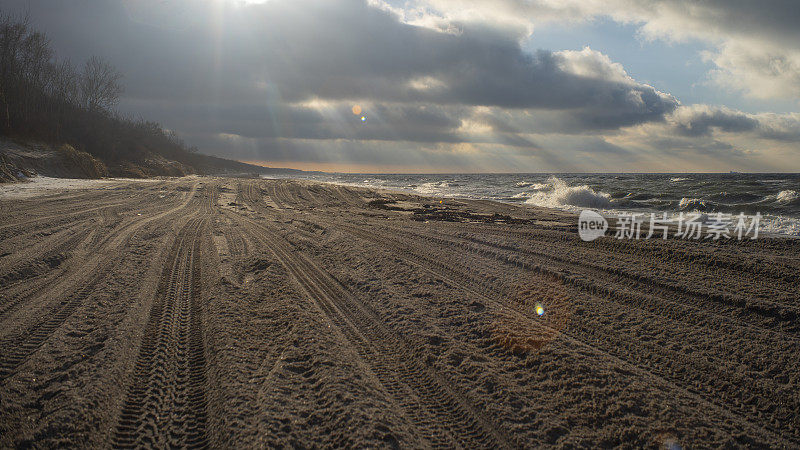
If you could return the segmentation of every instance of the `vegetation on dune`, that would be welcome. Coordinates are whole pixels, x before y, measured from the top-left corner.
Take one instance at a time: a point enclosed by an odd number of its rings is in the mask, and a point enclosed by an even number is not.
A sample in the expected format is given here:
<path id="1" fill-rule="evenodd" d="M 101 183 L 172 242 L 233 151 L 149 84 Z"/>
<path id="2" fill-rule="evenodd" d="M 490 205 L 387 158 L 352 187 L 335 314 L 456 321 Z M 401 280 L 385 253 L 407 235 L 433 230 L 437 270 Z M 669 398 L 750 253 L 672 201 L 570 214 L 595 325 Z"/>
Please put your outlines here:
<path id="1" fill-rule="evenodd" d="M 64 156 L 70 160 L 77 166 L 81 168 L 83 173 L 85 173 L 93 178 L 99 178 L 104 176 L 108 176 L 108 170 L 104 163 L 86 152 L 77 151 L 75 148 L 68 144 L 63 144 L 58 149 Z"/>

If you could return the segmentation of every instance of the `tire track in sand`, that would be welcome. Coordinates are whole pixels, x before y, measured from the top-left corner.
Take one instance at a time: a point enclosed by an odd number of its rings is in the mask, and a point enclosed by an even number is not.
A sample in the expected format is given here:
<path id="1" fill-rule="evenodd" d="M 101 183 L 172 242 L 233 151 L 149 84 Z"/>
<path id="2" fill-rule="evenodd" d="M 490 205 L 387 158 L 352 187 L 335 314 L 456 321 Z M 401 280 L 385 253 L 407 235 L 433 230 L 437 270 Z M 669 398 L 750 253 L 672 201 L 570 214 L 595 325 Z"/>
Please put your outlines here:
<path id="1" fill-rule="evenodd" d="M 511 438 L 505 435 L 493 421 L 475 408 L 467 397 L 457 392 L 447 380 L 425 361 L 425 356 L 413 350 L 404 337 L 389 329 L 373 309 L 354 297 L 344 287 L 305 256 L 294 251 L 289 244 L 276 237 L 275 231 L 249 219 L 241 218 L 261 232 L 252 234 L 254 238 L 266 245 L 292 276 L 306 295 L 314 302 L 373 372 L 386 390 L 418 428 L 423 437 L 434 447 L 494 448 L 515 446 Z"/>
<path id="2" fill-rule="evenodd" d="M 112 443 L 115 448 L 160 447 L 178 447 L 201 448 L 209 446 L 206 434 L 207 406 L 205 389 L 206 379 L 206 365 L 202 319 L 203 309 L 200 302 L 201 236 L 207 222 L 203 218 L 190 219 L 181 231 L 173 244 L 146 327 L 132 381 L 121 409 Z"/>
<path id="3" fill-rule="evenodd" d="M 530 322 L 531 327 L 542 329 L 552 335 L 560 335 L 565 340 L 573 344 L 604 356 L 620 366 L 627 367 L 633 372 L 650 379 L 656 384 L 666 385 L 688 397 L 704 404 L 711 409 L 764 436 L 769 436 L 772 442 L 780 442 L 784 445 L 796 445 L 800 442 L 795 435 L 787 435 L 784 430 L 764 421 L 755 422 L 746 412 L 746 405 L 725 404 L 689 384 L 681 377 L 674 374 L 657 373 L 657 369 L 650 366 L 647 361 L 628 361 L 623 351 L 621 356 L 614 352 L 602 350 L 601 346 L 609 343 L 596 336 L 586 336 L 591 340 L 583 340 L 564 330 L 556 330 L 540 323 Z M 374 229 L 364 230 L 358 227 L 340 222 L 337 227 L 362 240 L 391 249 L 413 266 L 430 273 L 453 287 L 472 294 L 501 309 L 511 312 L 518 317 L 528 316 L 530 312 L 513 304 L 504 303 L 486 292 L 493 292 L 497 289 L 493 284 L 450 266 L 441 260 L 436 260 L 411 251 L 409 243 L 397 239 L 396 235 L 392 236 L 378 232 Z"/>
<path id="4" fill-rule="evenodd" d="M 0 380 L 4 380 L 15 373 L 16 369 L 20 366 L 47 341 L 54 332 L 82 305 L 83 301 L 91 295 L 94 290 L 116 266 L 116 258 L 104 261 L 103 256 L 109 253 L 117 253 L 128 246 L 138 230 L 147 224 L 167 216 L 187 206 L 194 198 L 197 185 L 195 185 L 185 200 L 181 205 L 145 219 L 130 223 L 105 238 L 94 260 L 85 264 L 86 272 L 93 273 L 87 278 L 79 277 L 73 286 L 80 286 L 56 305 L 45 306 L 51 310 L 48 314 L 42 315 L 45 319 L 30 326 L 20 335 L 0 342 L 0 346 L 11 349 L 0 356 Z M 4 309 L 3 314 L 7 313 L 10 309 Z M 61 290 L 67 290 L 68 286 L 64 286 Z"/>
<path id="5" fill-rule="evenodd" d="M 0 359 L 0 380 L 4 379 L 13 374 L 16 369 L 50 337 L 82 303 L 92 292 L 97 284 L 104 279 L 107 271 L 103 271 L 94 275 L 89 282 L 63 300 L 57 310 L 46 320 L 35 325 L 28 329 L 25 335 L 18 344 L 10 346 L 9 350 Z"/>
<path id="6" fill-rule="evenodd" d="M 52 248 L 39 255 L 28 258 L 0 275 L 0 289 L 7 293 L 18 287 L 23 287 L 23 291 L 9 297 L 0 292 L 0 319 L 4 318 L 10 311 L 29 297 L 35 290 L 26 289 L 35 278 L 63 273 L 63 263 L 71 257 L 75 248 L 84 243 L 88 238 L 92 231 L 87 228 L 78 231 L 68 230 L 64 233 L 65 237 L 60 243 L 54 244 Z"/>
<path id="7" fill-rule="evenodd" d="M 691 288 L 674 286 L 646 276 L 631 274 L 624 270 L 590 263 L 591 258 L 579 259 L 563 257 L 557 251 L 545 252 L 487 240 L 471 236 L 452 235 L 436 231 L 426 232 L 418 229 L 413 232 L 393 226 L 385 226 L 397 236 L 404 235 L 412 239 L 423 239 L 434 245 L 456 247 L 475 254 L 492 258 L 502 263 L 516 266 L 523 269 L 531 269 L 557 278 L 564 282 L 591 293 L 598 293 L 615 298 L 621 298 L 633 304 L 647 303 L 646 297 L 657 296 L 659 301 L 695 312 L 700 316 L 709 316 L 714 319 L 756 334 L 768 334 L 776 338 L 795 341 L 799 339 L 796 331 L 767 328 L 755 319 L 769 319 L 771 314 L 764 314 L 764 308 L 739 304 L 733 300 L 719 301 L 722 297 L 694 292 Z M 562 272 L 548 268 L 548 262 L 557 261 L 560 266 L 568 268 L 572 273 L 585 275 L 581 280 L 566 277 Z M 510 259 L 501 252 L 509 252 L 520 256 L 525 259 Z M 604 280 L 603 284 L 591 280 Z M 625 284 L 615 278 L 625 280 Z"/>

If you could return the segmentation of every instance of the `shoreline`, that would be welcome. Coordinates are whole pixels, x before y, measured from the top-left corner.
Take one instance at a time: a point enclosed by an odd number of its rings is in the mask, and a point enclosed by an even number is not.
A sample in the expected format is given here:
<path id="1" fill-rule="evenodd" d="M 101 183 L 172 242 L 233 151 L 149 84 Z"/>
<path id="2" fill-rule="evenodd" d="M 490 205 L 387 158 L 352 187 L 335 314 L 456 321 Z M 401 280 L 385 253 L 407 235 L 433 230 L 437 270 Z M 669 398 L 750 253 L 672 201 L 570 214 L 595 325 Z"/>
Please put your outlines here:
<path id="1" fill-rule="evenodd" d="M 45 195 L 57 195 L 68 191 L 93 189 L 98 187 L 109 189 L 127 183 L 139 183 L 198 178 L 221 179 L 230 178 L 211 175 L 188 175 L 181 177 L 123 178 L 107 177 L 100 179 L 71 179 L 37 176 L 29 180 L 0 184 L 0 200 L 27 199 Z M 391 195 L 409 195 L 431 200 L 431 204 L 441 199 L 474 202 L 489 202 L 531 211 L 542 210 L 563 213 L 573 218 L 576 225 L 580 210 L 595 210 L 612 223 L 621 217 L 636 214 L 643 216 L 646 224 L 649 212 L 613 210 L 599 208 L 568 206 L 561 208 L 487 198 L 473 198 L 465 196 L 438 196 L 420 193 L 410 189 L 380 188 L 349 183 L 291 177 L 269 178 L 260 175 L 257 179 L 270 180 L 286 180 L 304 183 L 328 184 L 368 190 Z M 764 230 L 760 230 L 758 235 L 772 239 L 800 239 L 800 235 Z M 707 224 L 714 213 L 690 212 L 686 214 L 699 214 L 707 219 L 702 223 Z M 251 177 L 237 177 L 234 179 L 254 179 Z M 664 212 L 659 210 L 656 217 Z M 670 230 L 677 226 L 673 223 Z M 800 219 L 788 218 L 796 221 Z M 747 216 L 750 220 L 753 216 Z"/>
<path id="2" fill-rule="evenodd" d="M 448 198 L 454 200 L 481 202 L 486 201 L 526 209 L 556 211 L 572 215 L 576 224 L 580 212 L 584 210 L 591 210 L 599 212 L 602 216 L 609 220 L 616 220 L 623 216 L 628 216 L 632 214 L 643 216 L 646 222 L 651 213 L 656 214 L 657 218 L 665 212 L 670 213 L 674 223 L 679 213 L 692 214 L 699 214 L 706 225 L 715 213 L 695 211 L 680 211 L 671 213 L 667 211 L 645 211 L 625 210 L 591 207 L 585 207 L 566 205 L 562 207 L 544 206 L 522 202 L 513 202 L 490 198 L 479 198 L 464 196 L 450 196 L 419 193 L 413 189 L 389 188 L 381 188 L 353 183 L 290 177 L 272 178 L 260 177 L 260 179 L 271 180 L 289 180 L 303 182 L 317 183 L 371 190 L 393 194 L 409 195 L 429 198 L 433 200 Z M 761 230 L 758 234 L 767 238 L 778 239 L 800 239 L 800 233 L 794 234 L 783 231 L 775 231 Z M 761 218 L 768 223 L 775 221 L 781 222 L 787 220 L 800 222 L 800 217 L 795 217 L 768 215 Z M 752 220 L 753 215 L 746 215 L 748 220 Z M 677 224 L 673 224 L 671 229 L 675 228 Z"/>

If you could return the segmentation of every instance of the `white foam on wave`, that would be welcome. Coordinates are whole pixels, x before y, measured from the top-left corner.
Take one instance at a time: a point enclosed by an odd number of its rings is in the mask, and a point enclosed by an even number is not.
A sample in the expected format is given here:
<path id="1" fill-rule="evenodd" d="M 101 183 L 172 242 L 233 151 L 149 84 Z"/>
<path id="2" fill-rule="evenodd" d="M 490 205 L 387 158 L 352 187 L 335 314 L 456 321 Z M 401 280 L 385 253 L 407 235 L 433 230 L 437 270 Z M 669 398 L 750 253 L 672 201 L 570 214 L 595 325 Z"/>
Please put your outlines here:
<path id="1" fill-rule="evenodd" d="M 424 195 L 440 195 L 445 194 L 450 186 L 448 182 L 444 181 L 437 181 L 435 182 L 429 182 L 423 183 L 414 188 L 414 191 Z"/>
<path id="2" fill-rule="evenodd" d="M 353 183 L 353 185 L 362 186 L 372 188 L 376 188 L 381 189 L 386 187 L 386 184 L 384 180 L 379 178 L 367 178 L 359 183 Z"/>
<path id="3" fill-rule="evenodd" d="M 550 183 L 541 183 L 525 181 L 522 181 L 515 184 L 516 187 L 527 187 L 531 190 L 542 190 L 546 189 L 550 187 Z"/>
<path id="4" fill-rule="evenodd" d="M 534 193 L 525 203 L 546 207 L 557 208 L 574 207 L 605 208 L 610 207 L 611 196 L 603 192 L 597 192 L 588 185 L 574 186 L 569 186 L 562 180 L 552 176 L 548 181 L 549 189 L 541 192 Z"/>
<path id="5" fill-rule="evenodd" d="M 687 181 L 691 180 L 688 178 L 684 178 L 676 177 L 670 179 L 670 182 L 678 182 Z"/>
<path id="6" fill-rule="evenodd" d="M 706 204 L 703 200 L 697 198 L 683 197 L 680 201 L 678 206 L 680 210 L 683 210 L 691 208 L 697 209 L 700 208 L 705 208 Z"/>
<path id="7" fill-rule="evenodd" d="M 780 203 L 788 203 L 796 200 L 800 198 L 800 194 L 796 191 L 792 190 L 783 190 L 778 193 L 776 197 L 776 201 Z"/>

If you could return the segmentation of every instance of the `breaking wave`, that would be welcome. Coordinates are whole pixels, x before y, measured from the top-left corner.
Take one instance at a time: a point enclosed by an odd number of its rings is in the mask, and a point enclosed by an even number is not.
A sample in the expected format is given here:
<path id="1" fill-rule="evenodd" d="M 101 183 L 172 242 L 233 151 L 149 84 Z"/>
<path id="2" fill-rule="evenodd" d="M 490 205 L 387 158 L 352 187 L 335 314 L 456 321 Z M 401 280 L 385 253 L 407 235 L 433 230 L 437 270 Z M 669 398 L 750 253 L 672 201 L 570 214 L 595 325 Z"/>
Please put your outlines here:
<path id="1" fill-rule="evenodd" d="M 703 199 L 683 197 L 678 204 L 679 210 L 684 211 L 710 211 L 713 202 L 704 201 Z"/>
<path id="2" fill-rule="evenodd" d="M 423 183 L 415 187 L 414 190 L 419 193 L 425 195 L 441 195 L 446 193 L 450 185 L 447 181 L 437 181 L 435 182 L 429 182 Z"/>
<path id="3" fill-rule="evenodd" d="M 775 200 L 779 203 L 786 204 L 793 203 L 800 200 L 800 195 L 797 191 L 791 190 L 783 190 L 778 193 Z"/>
<path id="4" fill-rule="evenodd" d="M 567 207 L 607 208 L 611 206 L 611 197 L 608 193 L 596 191 L 588 185 L 574 186 L 569 186 L 562 180 L 552 176 L 548 181 L 549 189 L 535 193 L 525 202 L 538 206 L 558 208 Z"/>
<path id="5" fill-rule="evenodd" d="M 527 187 L 531 190 L 542 190 L 546 189 L 550 187 L 550 183 L 540 183 L 534 182 L 522 181 L 515 184 L 516 187 Z"/>

